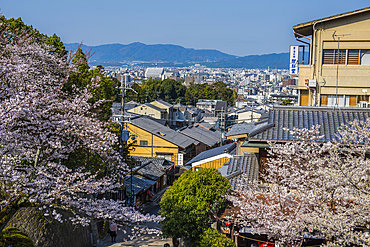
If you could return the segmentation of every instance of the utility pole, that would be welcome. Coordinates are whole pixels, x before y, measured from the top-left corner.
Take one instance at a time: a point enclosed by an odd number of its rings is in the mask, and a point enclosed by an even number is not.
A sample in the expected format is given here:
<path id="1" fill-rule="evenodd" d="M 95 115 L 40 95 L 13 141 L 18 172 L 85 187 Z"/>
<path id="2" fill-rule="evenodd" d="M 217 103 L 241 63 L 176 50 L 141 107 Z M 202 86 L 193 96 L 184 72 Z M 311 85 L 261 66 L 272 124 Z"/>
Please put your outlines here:
<path id="1" fill-rule="evenodd" d="M 221 115 L 220 128 L 221 135 L 220 136 L 220 146 L 222 146 L 222 127 L 221 126 L 223 126 L 223 106 L 221 109 Z"/>
<path id="2" fill-rule="evenodd" d="M 126 127 L 126 125 L 124 125 L 128 122 L 125 120 L 125 100 L 126 90 L 129 89 L 133 90 L 137 95 L 137 93 L 135 90 L 131 88 L 127 88 L 127 78 L 128 74 L 124 74 L 123 76 L 125 77 L 125 82 L 123 82 L 123 77 L 121 80 L 121 87 L 120 85 L 121 93 L 121 105 L 120 128 L 120 132 L 121 136 L 120 141 L 120 149 L 122 157 L 123 157 L 123 146 L 127 146 L 127 142 L 130 137 L 135 137 L 135 135 L 130 135 L 128 130 L 127 132 Z M 134 205 L 133 204 L 133 195 L 132 186 L 133 182 L 132 181 L 133 176 L 132 167 L 133 169 L 132 164 L 129 164 L 130 168 L 130 206 Z M 129 160 L 125 159 L 126 163 Z"/>

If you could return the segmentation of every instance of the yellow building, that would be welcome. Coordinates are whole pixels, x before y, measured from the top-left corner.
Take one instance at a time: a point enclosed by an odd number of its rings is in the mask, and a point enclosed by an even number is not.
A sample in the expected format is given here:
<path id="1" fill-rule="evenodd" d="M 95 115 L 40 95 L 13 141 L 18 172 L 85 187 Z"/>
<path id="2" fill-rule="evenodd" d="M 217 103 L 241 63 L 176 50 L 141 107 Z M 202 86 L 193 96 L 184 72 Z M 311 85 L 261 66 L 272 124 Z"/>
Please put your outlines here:
<path id="1" fill-rule="evenodd" d="M 232 157 L 236 154 L 236 147 L 237 147 L 236 143 L 231 143 L 226 145 L 218 147 L 205 151 L 204 151 L 185 164 L 187 165 L 191 165 L 193 170 L 197 170 L 203 168 L 213 168 L 218 169 L 223 166 L 226 162 L 229 162 Z"/>
<path id="2" fill-rule="evenodd" d="M 135 142 L 133 146 L 134 150 L 130 151 L 130 155 L 136 156 L 157 157 L 161 157 L 173 162 L 177 165 L 182 165 L 197 155 L 197 150 L 205 149 L 204 144 L 169 128 L 160 123 L 158 120 L 144 116 L 138 116 L 130 119 L 129 123 L 125 124 L 125 129 L 130 131 L 130 135 L 135 135 L 135 140 L 129 139 L 128 143 L 131 144 Z"/>
<path id="3" fill-rule="evenodd" d="M 328 106 L 353 107 L 357 106 L 364 107 L 368 107 L 370 90 L 370 7 L 329 17 L 308 22 L 293 26 L 293 31 L 296 39 L 310 45 L 309 61 L 307 65 L 299 65 L 298 87 L 299 91 L 299 105 L 304 106 Z"/>

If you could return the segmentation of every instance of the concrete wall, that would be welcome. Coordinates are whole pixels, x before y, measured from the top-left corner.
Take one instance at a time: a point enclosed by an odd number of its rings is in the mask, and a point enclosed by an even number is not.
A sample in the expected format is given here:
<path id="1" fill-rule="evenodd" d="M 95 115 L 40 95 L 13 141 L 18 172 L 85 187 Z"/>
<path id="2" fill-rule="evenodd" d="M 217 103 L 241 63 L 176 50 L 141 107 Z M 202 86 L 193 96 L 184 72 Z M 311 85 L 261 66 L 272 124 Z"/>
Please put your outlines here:
<path id="1" fill-rule="evenodd" d="M 79 225 L 74 225 L 68 220 L 61 223 L 50 217 L 44 217 L 43 212 L 34 207 L 20 208 L 9 222 L 7 227 L 11 226 L 16 227 L 27 234 L 31 239 L 36 247 L 87 247 L 91 246 L 90 233 L 90 227 L 83 227 Z M 64 219 L 67 219 L 73 215 L 65 211 L 61 211 Z"/>

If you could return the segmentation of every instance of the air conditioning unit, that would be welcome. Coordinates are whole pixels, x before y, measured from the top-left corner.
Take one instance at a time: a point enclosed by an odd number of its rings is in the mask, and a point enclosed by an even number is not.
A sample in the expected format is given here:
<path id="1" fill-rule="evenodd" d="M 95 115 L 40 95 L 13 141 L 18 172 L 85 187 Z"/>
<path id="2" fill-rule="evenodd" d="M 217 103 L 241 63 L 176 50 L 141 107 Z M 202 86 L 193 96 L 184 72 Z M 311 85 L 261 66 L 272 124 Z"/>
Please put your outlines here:
<path id="1" fill-rule="evenodd" d="M 365 101 L 360 101 L 359 106 L 359 107 L 364 108 L 368 108 L 369 106 L 368 107 L 369 103 Z"/>
<path id="2" fill-rule="evenodd" d="M 308 84 L 309 87 L 312 88 L 316 88 L 317 84 L 317 81 L 314 79 L 309 79 Z"/>

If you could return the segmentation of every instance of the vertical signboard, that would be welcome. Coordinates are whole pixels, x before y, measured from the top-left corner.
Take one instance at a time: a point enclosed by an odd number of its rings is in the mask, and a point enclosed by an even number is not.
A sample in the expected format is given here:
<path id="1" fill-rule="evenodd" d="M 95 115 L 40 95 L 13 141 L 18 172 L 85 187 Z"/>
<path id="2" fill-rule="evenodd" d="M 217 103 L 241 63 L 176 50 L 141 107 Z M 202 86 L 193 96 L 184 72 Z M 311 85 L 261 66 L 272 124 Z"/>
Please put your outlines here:
<path id="1" fill-rule="evenodd" d="M 298 62 L 299 56 L 298 58 L 299 50 L 299 46 L 290 46 L 290 53 L 289 70 L 291 75 L 297 75 L 298 73 Z"/>
<path id="2" fill-rule="evenodd" d="M 182 166 L 183 164 L 183 155 L 184 154 L 180 153 L 178 155 L 178 165 Z"/>

